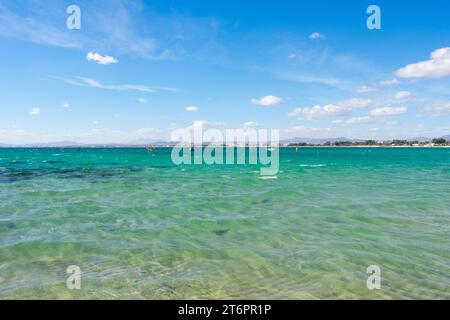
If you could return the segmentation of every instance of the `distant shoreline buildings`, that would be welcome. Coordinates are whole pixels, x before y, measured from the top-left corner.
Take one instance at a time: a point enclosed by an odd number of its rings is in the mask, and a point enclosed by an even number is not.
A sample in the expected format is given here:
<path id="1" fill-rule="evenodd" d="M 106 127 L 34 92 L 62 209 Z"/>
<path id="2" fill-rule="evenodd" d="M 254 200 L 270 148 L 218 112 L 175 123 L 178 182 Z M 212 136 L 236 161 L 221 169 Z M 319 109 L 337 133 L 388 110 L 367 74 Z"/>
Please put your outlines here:
<path id="1" fill-rule="evenodd" d="M 321 146 L 346 147 L 399 147 L 433 147 L 450 146 L 450 140 L 443 138 L 435 138 L 428 141 L 410 140 L 402 140 L 398 139 L 390 140 L 378 140 L 350 141 L 352 140 L 344 141 L 333 141 L 335 142 L 328 141 L 321 143 L 316 144 L 303 142 L 304 143 L 290 143 L 283 145 L 288 147 Z"/>

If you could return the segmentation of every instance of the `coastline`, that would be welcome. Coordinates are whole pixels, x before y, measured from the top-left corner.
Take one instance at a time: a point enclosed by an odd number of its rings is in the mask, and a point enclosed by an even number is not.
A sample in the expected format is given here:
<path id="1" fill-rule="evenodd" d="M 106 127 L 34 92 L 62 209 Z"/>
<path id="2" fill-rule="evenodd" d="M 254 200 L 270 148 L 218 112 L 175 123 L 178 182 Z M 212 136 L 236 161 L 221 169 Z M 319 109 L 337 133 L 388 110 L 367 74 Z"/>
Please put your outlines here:
<path id="1" fill-rule="evenodd" d="M 128 149 L 135 149 L 146 148 L 148 145 L 97 145 L 93 146 L 87 145 L 85 146 L 63 146 L 65 147 L 57 146 L 0 146 L 0 150 L 3 149 L 121 149 L 119 148 Z M 439 148 L 450 148 L 450 145 L 444 146 L 420 146 L 398 145 L 393 146 L 385 145 L 353 145 L 349 146 L 339 145 L 317 145 L 295 146 L 287 146 L 283 145 L 278 148 L 288 149 L 303 148 L 416 148 L 420 149 Z M 173 145 L 152 145 L 153 148 L 173 148 Z M 245 147 L 243 146 L 233 146 L 236 148 L 240 148 Z M 245 146 L 247 148 L 250 147 L 254 148 L 256 146 Z M 231 146 L 223 146 L 226 147 L 233 147 Z M 219 146 L 212 146 L 215 147 L 221 147 Z"/>

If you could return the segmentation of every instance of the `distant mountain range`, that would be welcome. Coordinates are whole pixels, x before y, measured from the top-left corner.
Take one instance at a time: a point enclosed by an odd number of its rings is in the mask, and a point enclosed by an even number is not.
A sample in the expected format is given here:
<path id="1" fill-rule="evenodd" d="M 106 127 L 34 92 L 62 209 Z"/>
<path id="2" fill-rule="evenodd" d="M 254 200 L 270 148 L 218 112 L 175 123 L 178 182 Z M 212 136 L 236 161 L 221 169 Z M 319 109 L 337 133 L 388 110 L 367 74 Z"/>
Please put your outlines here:
<path id="1" fill-rule="evenodd" d="M 167 146 L 176 144 L 176 142 L 171 142 L 160 140 L 138 139 L 140 140 L 134 140 L 127 143 L 116 143 L 94 144 L 81 143 L 73 141 L 62 141 L 45 143 L 23 144 L 8 144 L 0 143 L 0 148 L 16 147 L 33 148 L 51 148 L 74 147 L 125 147 L 148 146 Z M 329 142 L 331 143 L 348 141 L 351 142 L 362 142 L 370 139 L 353 139 L 344 137 L 332 138 L 306 138 L 296 137 L 287 139 L 281 140 L 279 144 L 303 143 L 320 145 Z M 403 139 L 397 139 L 402 140 L 424 142 L 431 141 L 433 138 L 425 137 L 413 137 L 415 138 Z M 450 141 L 450 134 L 442 137 L 448 141 Z M 380 140 L 379 138 L 374 140 Z"/>
<path id="2" fill-rule="evenodd" d="M 424 137 L 413 137 L 415 138 L 405 139 L 408 141 L 414 141 L 423 142 L 427 142 L 432 140 L 432 138 Z"/>

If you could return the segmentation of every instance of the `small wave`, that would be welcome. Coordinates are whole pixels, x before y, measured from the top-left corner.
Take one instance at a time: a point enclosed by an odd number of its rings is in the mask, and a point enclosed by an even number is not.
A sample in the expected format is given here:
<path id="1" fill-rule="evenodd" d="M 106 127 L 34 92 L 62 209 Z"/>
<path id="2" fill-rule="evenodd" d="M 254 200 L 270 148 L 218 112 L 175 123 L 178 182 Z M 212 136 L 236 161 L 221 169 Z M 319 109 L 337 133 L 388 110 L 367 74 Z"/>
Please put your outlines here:
<path id="1" fill-rule="evenodd" d="M 298 166 L 302 167 L 324 167 L 327 165 L 325 164 L 302 164 Z"/>
<path id="2" fill-rule="evenodd" d="M 278 177 L 276 176 L 262 176 L 258 178 L 264 180 L 269 180 L 278 179 Z"/>

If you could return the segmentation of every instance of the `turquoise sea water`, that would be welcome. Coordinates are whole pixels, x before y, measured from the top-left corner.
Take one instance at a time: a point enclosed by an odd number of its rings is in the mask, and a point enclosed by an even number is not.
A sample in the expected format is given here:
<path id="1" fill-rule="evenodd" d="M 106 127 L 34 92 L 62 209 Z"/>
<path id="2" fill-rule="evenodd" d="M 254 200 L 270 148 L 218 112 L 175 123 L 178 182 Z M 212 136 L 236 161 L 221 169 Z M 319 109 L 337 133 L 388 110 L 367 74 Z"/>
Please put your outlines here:
<path id="1" fill-rule="evenodd" d="M 280 149 L 280 172 L 276 180 L 260 180 L 258 165 L 175 166 L 170 161 L 170 149 L 158 149 L 153 153 L 140 149 L 0 149 L 0 299 L 26 298 L 61 299 L 173 299 L 177 298 L 316 299 L 450 298 L 450 148 L 301 148 L 298 153 L 291 149 Z M 77 264 L 82 270 L 81 290 L 66 289 L 66 267 Z M 381 269 L 381 290 L 368 290 L 366 267 L 377 264 Z"/>

